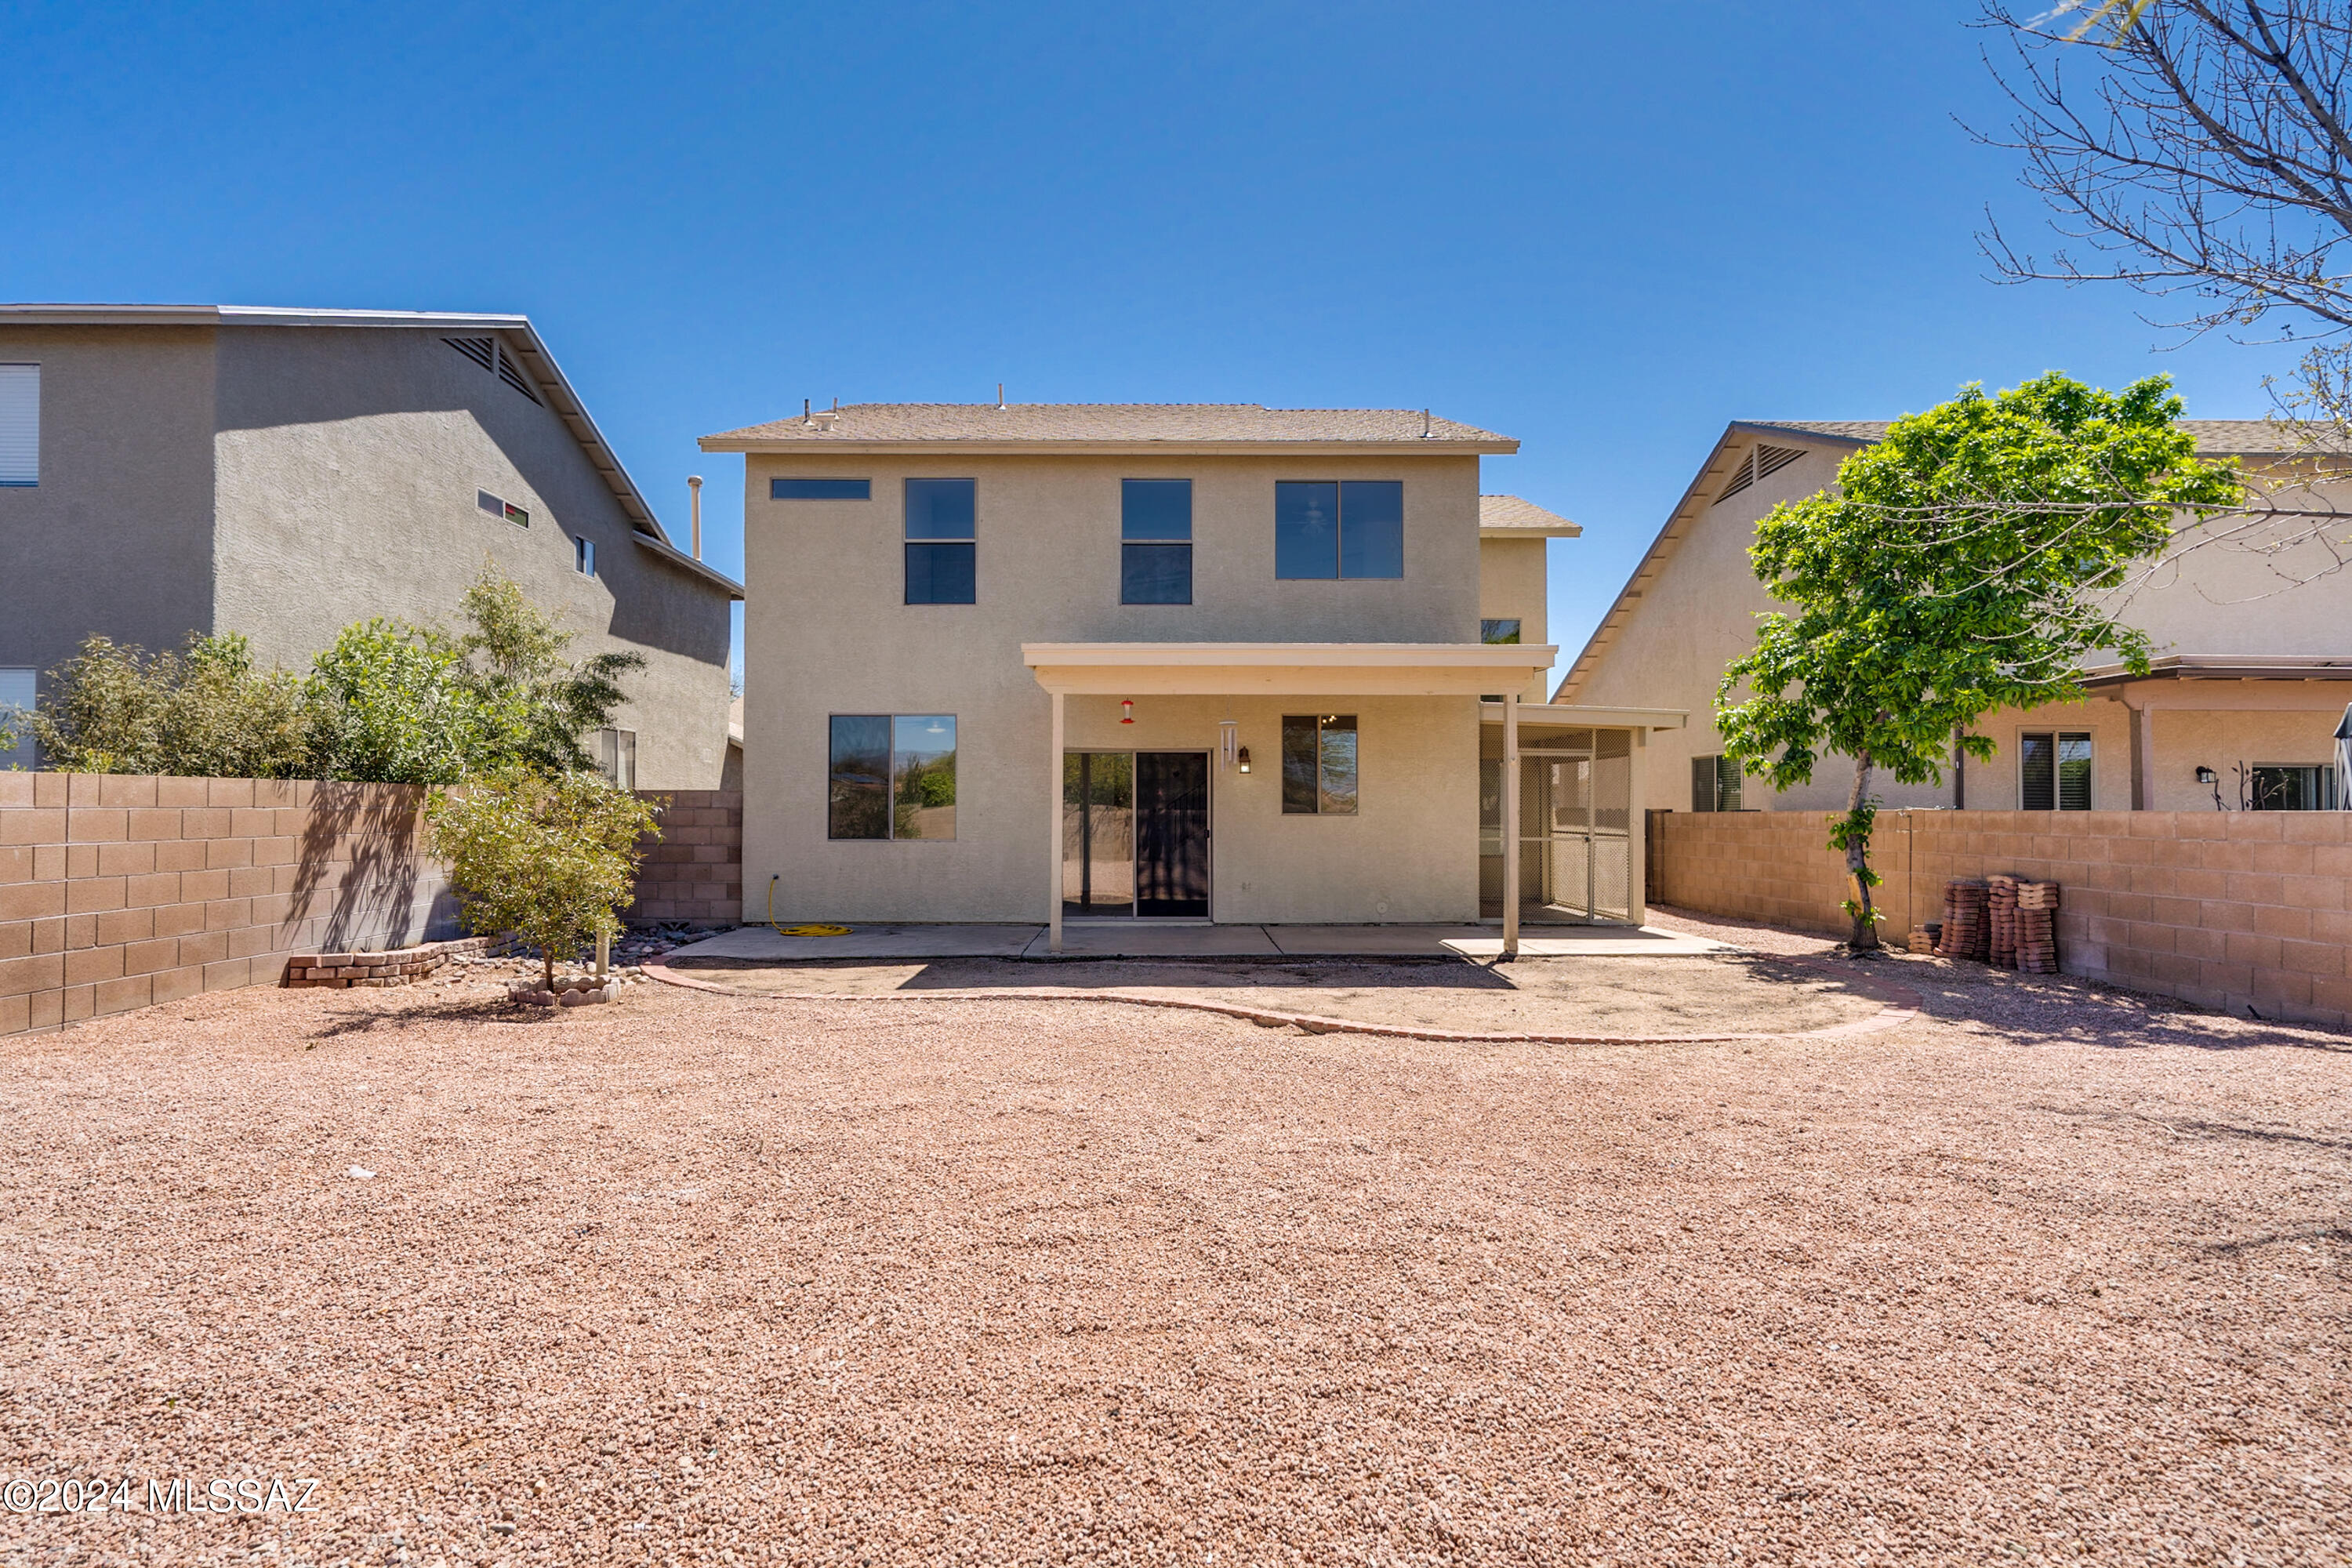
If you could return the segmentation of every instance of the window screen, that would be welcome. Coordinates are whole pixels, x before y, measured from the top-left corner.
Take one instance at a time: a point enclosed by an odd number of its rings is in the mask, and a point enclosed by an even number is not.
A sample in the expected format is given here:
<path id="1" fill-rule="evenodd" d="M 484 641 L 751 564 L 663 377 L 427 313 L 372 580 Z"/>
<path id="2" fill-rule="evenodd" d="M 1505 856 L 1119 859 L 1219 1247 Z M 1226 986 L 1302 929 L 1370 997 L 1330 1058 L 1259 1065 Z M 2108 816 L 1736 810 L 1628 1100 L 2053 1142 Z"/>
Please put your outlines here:
<path id="1" fill-rule="evenodd" d="M 28 363 L 0 363 L 0 486 L 30 487 L 38 483 L 40 392 L 40 365 Z"/>
<path id="2" fill-rule="evenodd" d="M 2088 811 L 2092 809 L 2093 737 L 2087 732 L 2021 732 L 2020 751 L 2020 806 L 2027 811 Z"/>
<path id="3" fill-rule="evenodd" d="M 1284 716 L 1282 722 L 1282 809 L 1285 815 L 1356 815 L 1358 805 L 1358 728 L 1355 715 Z"/>
<path id="4" fill-rule="evenodd" d="M 1121 487 L 1121 603 L 1129 605 L 1189 605 L 1192 602 L 1192 482 L 1188 479 L 1125 479 Z"/>

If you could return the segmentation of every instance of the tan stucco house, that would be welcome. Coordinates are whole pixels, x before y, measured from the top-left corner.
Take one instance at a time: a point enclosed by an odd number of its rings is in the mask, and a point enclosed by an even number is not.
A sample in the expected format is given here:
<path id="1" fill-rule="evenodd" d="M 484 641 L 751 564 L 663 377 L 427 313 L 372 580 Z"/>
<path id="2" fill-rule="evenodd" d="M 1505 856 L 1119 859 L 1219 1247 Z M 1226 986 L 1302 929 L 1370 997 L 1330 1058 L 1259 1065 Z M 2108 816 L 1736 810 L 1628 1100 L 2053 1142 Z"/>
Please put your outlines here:
<path id="1" fill-rule="evenodd" d="M 1992 712 L 1977 728 L 2000 748 L 1992 764 L 1969 761 L 1938 785 L 1908 786 L 1881 779 L 1876 791 L 1889 806 L 2022 810 L 2318 809 L 2336 805 L 2334 735 L 2352 698 L 2352 574 L 2326 571 L 2330 558 L 2307 546 L 2282 559 L 2237 549 L 2192 552 L 2132 597 L 2126 617 L 2150 634 L 2158 652 L 2149 677 L 2133 679 L 2118 665 L 2088 670 L 2089 700 L 2070 707 Z M 1739 421 L 1729 425 L 1554 695 L 1556 703 L 1670 705 L 1691 713 L 1689 728 L 1657 737 L 1651 805 L 1683 809 L 1842 810 L 1852 773 L 1843 761 L 1820 767 L 1811 784 L 1780 794 L 1725 764 L 1710 715 L 1723 669 L 1753 644 L 1755 616 L 1774 607 L 1747 556 L 1759 521 L 1777 504 L 1829 487 L 1841 459 L 1880 437 L 1886 422 Z M 2309 448 L 2266 421 L 2187 421 L 2206 457 L 2236 457 L 2278 505 L 2320 510 L 2352 502 L 2352 484 L 2309 484 Z"/>
<path id="2" fill-rule="evenodd" d="M 1641 876 L 1626 840 L 1648 730 L 1644 716 L 1559 714 L 1540 706 L 1550 662 L 1544 595 L 1545 543 L 1578 530 L 1530 502 L 1479 494 L 1480 458 L 1516 451 L 1514 440 L 1414 410 L 1276 410 L 1255 405 L 858 405 L 706 437 L 704 449 L 746 455 L 747 572 L 744 856 L 746 918 L 913 921 L 1072 921 L 1156 919 L 1260 922 L 1459 922 L 1481 918 L 1638 919 Z M 1515 900 L 1499 841 L 1507 790 L 1529 829 Z"/>
<path id="3" fill-rule="evenodd" d="M 260 662 L 300 669 L 349 623 L 379 615 L 447 626 L 465 588 L 491 560 L 579 634 L 574 652 L 635 651 L 647 660 L 613 731 L 596 738 L 614 777 L 648 788 L 717 788 L 726 759 L 730 607 L 740 587 L 673 543 L 526 317 L 215 307 L 0 304 L 0 704 L 29 705 L 42 678 L 95 633 L 152 649 L 176 648 L 190 633 L 244 632 Z M 29 744 L 0 764 L 33 765 Z"/>

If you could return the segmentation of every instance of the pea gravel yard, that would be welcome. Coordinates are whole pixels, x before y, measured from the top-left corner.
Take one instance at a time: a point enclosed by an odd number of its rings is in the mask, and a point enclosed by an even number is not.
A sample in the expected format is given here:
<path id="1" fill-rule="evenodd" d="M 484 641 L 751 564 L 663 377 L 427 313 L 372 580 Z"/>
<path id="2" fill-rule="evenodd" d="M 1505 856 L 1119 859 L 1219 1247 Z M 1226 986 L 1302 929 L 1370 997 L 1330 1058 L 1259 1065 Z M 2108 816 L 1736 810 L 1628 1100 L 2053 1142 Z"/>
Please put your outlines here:
<path id="1" fill-rule="evenodd" d="M 6 1043 L 0 1063 L 0 1475 L 131 1478 L 133 1507 L 0 1515 L 0 1563 L 2342 1563 L 2352 1552 L 2347 1267 L 2352 1249 L 2352 1037 L 2176 1009 L 2079 984 L 1906 956 L 1876 967 L 1925 997 L 1926 1014 L 1875 1035 L 1644 1047 L 1437 1044 L 1082 1000 L 747 999 L 645 984 L 607 1005 L 544 1012 L 509 1002 L 494 979 L 404 990 L 226 993 Z M 147 1479 L 317 1478 L 315 1510 L 157 1515 L 142 1507 Z M 1819 952 L 1808 938 L 1692 925 L 1757 951 Z"/>

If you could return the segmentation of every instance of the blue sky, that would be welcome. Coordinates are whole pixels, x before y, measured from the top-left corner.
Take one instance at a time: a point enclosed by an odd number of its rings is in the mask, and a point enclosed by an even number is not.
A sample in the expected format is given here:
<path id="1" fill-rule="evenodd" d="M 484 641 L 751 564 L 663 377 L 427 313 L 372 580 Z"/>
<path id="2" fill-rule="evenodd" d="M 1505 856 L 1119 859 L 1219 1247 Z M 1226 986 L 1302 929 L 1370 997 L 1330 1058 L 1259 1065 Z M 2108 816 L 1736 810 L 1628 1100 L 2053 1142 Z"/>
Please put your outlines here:
<path id="1" fill-rule="evenodd" d="M 713 562 L 740 570 L 740 459 L 698 454 L 694 437 L 825 400 L 1034 401 L 1228 400 L 1297 405 L 1426 406 L 1521 438 L 1521 455 L 1487 460 L 1485 489 L 1518 492 L 1584 523 L 1585 538 L 1551 546 L 1555 637 L 1570 658 L 1726 422 L 1734 417 L 1874 417 L 1928 405 L 1971 379 L 2004 385 L 2050 367 L 2107 384 L 2168 369 L 2200 416 L 2258 416 L 2284 351 L 2209 342 L 2166 351 L 2130 292 L 1990 284 L 1972 237 L 1989 203 L 2011 224 L 2040 222 L 2006 153 L 1974 145 L 1954 118 L 1999 121 L 1966 4 L 1397 5 L 948 5 L 377 6 L 30 5 L 0 5 L 0 166 L 9 170 L 0 298 L 527 311 L 659 510 L 682 533 L 686 474 L 706 472 Z"/>

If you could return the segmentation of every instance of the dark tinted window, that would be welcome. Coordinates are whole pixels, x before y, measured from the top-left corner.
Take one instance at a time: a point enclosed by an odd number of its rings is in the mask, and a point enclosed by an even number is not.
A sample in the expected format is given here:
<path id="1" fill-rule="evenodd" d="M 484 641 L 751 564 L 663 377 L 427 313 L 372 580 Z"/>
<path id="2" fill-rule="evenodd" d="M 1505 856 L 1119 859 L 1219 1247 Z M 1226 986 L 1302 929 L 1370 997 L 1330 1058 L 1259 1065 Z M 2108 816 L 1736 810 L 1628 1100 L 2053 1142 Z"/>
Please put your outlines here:
<path id="1" fill-rule="evenodd" d="M 976 546 L 971 543 L 934 543 L 910 542 L 905 545 L 906 603 L 911 605 L 961 605 L 976 603 Z"/>
<path id="2" fill-rule="evenodd" d="M 1282 811 L 1287 815 L 1355 815 L 1358 808 L 1358 735 L 1356 717 L 1352 715 L 1284 716 L 1282 722 Z"/>
<path id="3" fill-rule="evenodd" d="M 828 837 L 835 839 L 878 839 L 890 837 L 890 790 L 892 725 L 891 717 L 876 715 L 835 716 L 830 720 L 828 793 Z"/>
<path id="4" fill-rule="evenodd" d="M 1192 482 L 1187 479 L 1127 479 L 1122 481 L 1122 540 L 1129 542 L 1189 542 L 1192 537 Z"/>
<path id="5" fill-rule="evenodd" d="M 1129 544 L 1121 546 L 1121 603 L 1129 605 L 1188 605 L 1192 602 L 1192 548 L 1190 544 Z"/>
<path id="6" fill-rule="evenodd" d="M 772 479 L 771 494 L 772 500 L 870 500 L 871 480 L 860 479 Z"/>
<path id="7" fill-rule="evenodd" d="M 1278 481 L 1276 486 L 1276 577 L 1284 579 L 1335 578 L 1339 574 L 1339 486 L 1334 481 Z"/>
<path id="8" fill-rule="evenodd" d="M 1403 574 L 1402 482 L 1398 481 L 1345 481 L 1340 488 L 1340 576 L 1347 578 L 1401 578 Z"/>
<path id="9" fill-rule="evenodd" d="M 1481 620 L 1481 636 L 1483 643 L 1490 645 L 1518 645 L 1521 641 L 1521 620 L 1517 618 L 1496 618 Z"/>
<path id="10" fill-rule="evenodd" d="M 2087 732 L 2039 732 L 2021 734 L 2020 805 L 2024 811 L 2089 811 L 2092 807 L 2093 737 Z"/>
<path id="11" fill-rule="evenodd" d="M 967 479 L 911 479 L 905 481 L 906 516 L 905 537 L 909 540 L 970 540 L 975 537 L 976 504 L 976 481 Z"/>

